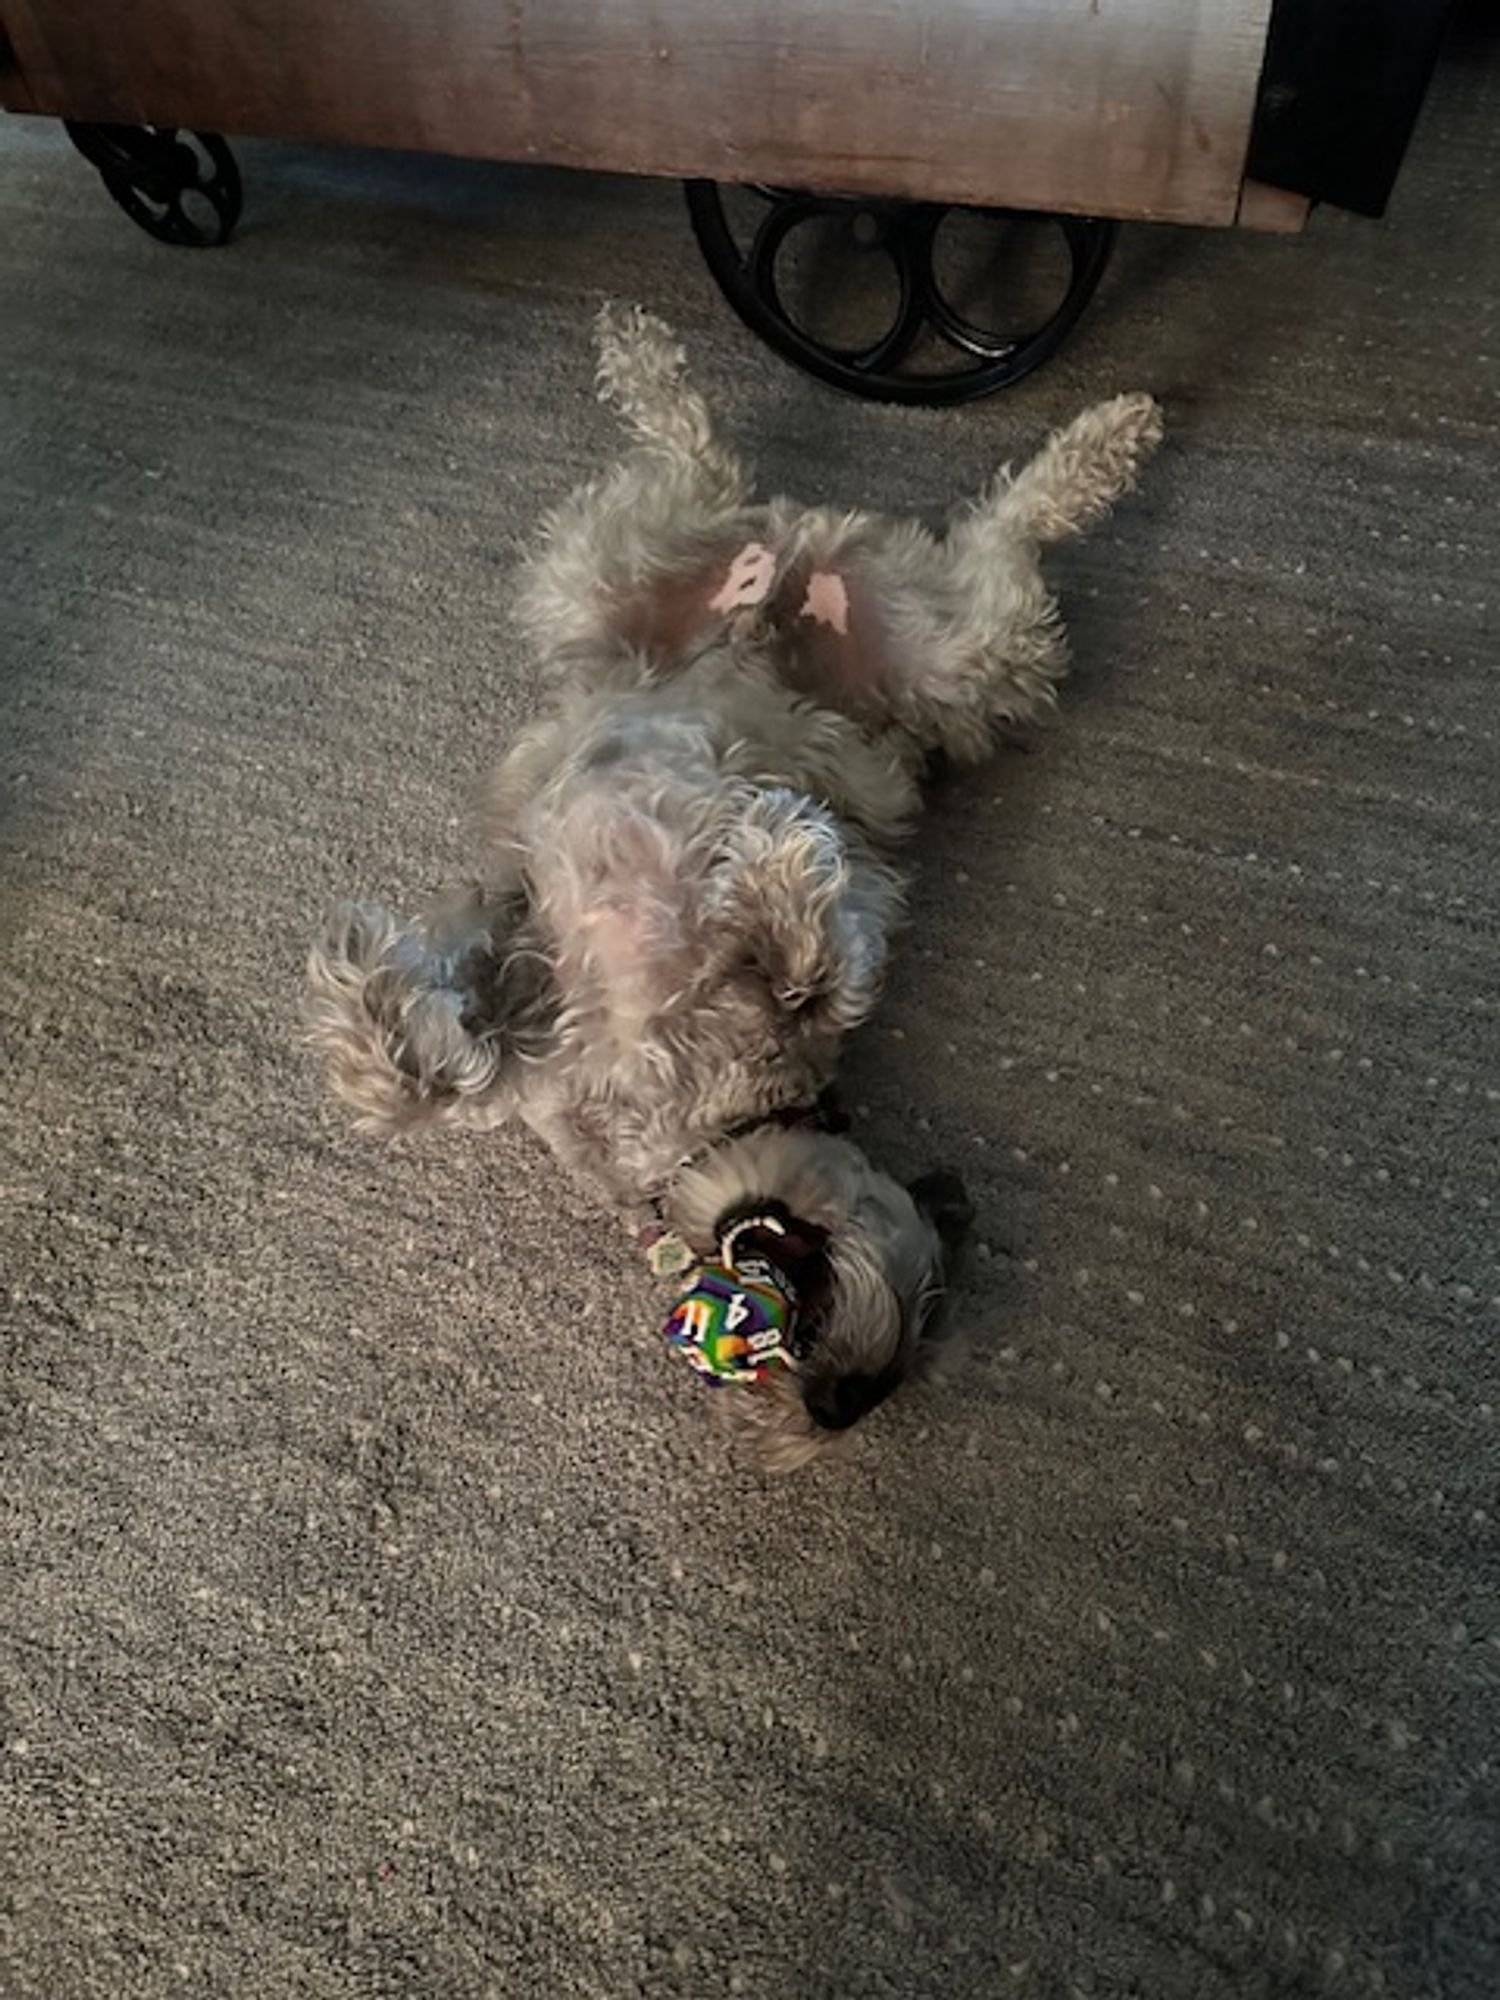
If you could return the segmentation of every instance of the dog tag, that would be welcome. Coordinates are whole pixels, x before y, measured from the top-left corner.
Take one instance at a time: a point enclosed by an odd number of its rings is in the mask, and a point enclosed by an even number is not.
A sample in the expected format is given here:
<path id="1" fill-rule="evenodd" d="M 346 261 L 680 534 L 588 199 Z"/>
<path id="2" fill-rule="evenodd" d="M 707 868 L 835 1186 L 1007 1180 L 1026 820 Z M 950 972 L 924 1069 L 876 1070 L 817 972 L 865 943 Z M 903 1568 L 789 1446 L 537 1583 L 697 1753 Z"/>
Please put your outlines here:
<path id="1" fill-rule="evenodd" d="M 646 1254 L 649 1267 L 654 1275 L 660 1278 L 671 1278 L 683 1276 L 690 1270 L 694 1262 L 694 1254 L 689 1244 L 676 1232 L 664 1231 L 646 1246 Z"/>

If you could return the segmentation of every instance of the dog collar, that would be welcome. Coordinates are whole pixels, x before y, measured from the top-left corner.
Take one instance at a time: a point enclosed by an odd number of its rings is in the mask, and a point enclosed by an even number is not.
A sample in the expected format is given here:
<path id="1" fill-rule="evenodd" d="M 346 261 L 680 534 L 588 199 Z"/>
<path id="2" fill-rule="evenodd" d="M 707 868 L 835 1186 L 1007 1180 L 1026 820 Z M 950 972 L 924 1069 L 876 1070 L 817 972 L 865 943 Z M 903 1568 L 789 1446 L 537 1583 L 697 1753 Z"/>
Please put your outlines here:
<path id="1" fill-rule="evenodd" d="M 650 1197 L 650 1204 L 659 1219 L 663 1216 L 663 1193 L 686 1171 L 700 1164 L 719 1148 L 765 1130 L 808 1131 L 841 1134 L 848 1130 L 851 1121 L 840 1100 L 835 1085 L 829 1085 L 814 1102 L 789 1105 L 737 1122 L 681 1156 Z"/>
<path id="2" fill-rule="evenodd" d="M 723 1133 L 682 1156 L 657 1193 L 652 1193 L 644 1204 L 651 1218 L 637 1231 L 636 1242 L 655 1277 L 679 1278 L 692 1269 L 696 1261 L 692 1246 L 668 1224 L 664 1195 L 673 1182 L 689 1169 L 700 1164 L 720 1146 L 734 1142 L 761 1130 L 814 1131 L 836 1134 L 848 1131 L 850 1120 L 838 1098 L 836 1087 L 830 1084 L 813 1104 L 792 1105 L 736 1124 Z"/>

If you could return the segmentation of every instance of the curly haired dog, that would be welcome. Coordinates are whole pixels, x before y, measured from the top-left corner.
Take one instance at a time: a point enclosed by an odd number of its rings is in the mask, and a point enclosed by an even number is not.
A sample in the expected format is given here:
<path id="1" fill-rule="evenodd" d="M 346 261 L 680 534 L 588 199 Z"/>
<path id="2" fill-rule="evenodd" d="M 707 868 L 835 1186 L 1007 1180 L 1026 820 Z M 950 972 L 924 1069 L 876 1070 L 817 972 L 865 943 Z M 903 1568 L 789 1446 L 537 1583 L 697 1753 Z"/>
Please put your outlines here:
<path id="1" fill-rule="evenodd" d="M 1039 570 L 1040 548 L 1086 529 L 1126 490 L 1162 433 L 1158 406 L 1140 393 L 1090 407 L 1015 475 L 1006 470 L 937 537 L 915 522 L 751 498 L 745 468 L 715 430 L 669 328 L 643 313 L 606 310 L 598 320 L 599 387 L 635 440 L 623 463 L 580 488 L 547 521 L 524 583 L 520 615 L 553 696 L 546 713 L 516 740 L 488 787 L 484 848 L 474 882 L 411 923 L 367 902 L 340 906 L 311 956 L 309 1021 L 336 1090 L 375 1133 L 436 1121 L 482 1129 L 517 1115 L 627 1209 L 649 1201 L 697 1252 L 711 1252 L 724 1216 L 771 1202 L 800 1225 L 804 1362 L 721 1400 L 752 1425 L 767 1464 L 799 1464 L 891 1392 L 929 1349 L 948 1265 L 969 1217 L 960 1186 L 944 1175 L 905 1188 L 804 1113 L 829 1085 L 842 1038 L 874 1009 L 903 900 L 899 854 L 919 805 L 919 780 L 931 752 L 976 761 L 1003 726 L 1049 710 L 1065 657 L 1056 604 Z"/>

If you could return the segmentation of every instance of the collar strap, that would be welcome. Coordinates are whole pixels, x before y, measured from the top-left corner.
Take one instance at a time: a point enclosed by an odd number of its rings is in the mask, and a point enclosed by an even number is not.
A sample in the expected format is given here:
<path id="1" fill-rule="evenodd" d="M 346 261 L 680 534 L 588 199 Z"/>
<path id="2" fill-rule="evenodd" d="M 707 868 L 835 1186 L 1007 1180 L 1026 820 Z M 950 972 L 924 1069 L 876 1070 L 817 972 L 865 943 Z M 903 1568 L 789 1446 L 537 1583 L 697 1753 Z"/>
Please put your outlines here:
<path id="1" fill-rule="evenodd" d="M 661 1185 L 661 1190 L 650 1197 L 651 1206 L 660 1221 L 663 1214 L 662 1193 L 686 1171 L 700 1164 L 721 1146 L 731 1144 L 764 1130 L 815 1131 L 836 1135 L 846 1132 L 851 1122 L 838 1097 L 835 1086 L 829 1085 L 814 1102 L 787 1106 L 741 1121 L 682 1156 Z"/>

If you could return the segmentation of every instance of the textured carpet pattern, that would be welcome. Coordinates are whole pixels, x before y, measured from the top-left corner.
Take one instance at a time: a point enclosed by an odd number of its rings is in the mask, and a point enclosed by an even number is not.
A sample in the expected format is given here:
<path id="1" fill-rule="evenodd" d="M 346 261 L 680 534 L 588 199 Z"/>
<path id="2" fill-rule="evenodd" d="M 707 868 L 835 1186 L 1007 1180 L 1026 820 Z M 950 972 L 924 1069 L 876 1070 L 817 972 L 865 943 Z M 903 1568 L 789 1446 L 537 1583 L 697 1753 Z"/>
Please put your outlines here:
<path id="1" fill-rule="evenodd" d="M 1496 648 L 1500 219 L 1496 76 L 1462 59 L 1444 70 L 1387 224 L 1323 215 L 1302 242 L 1134 230 L 1078 339 L 1024 390 L 966 414 L 885 413 L 839 401 L 764 356 L 715 301 L 671 188 L 244 145 L 248 218 L 229 253 L 168 253 L 132 230 L 51 128 L 11 120 L 0 132 L 0 828 L 5 1461 L 0 1549 L 0 1989 L 12 2000 L 155 1996 L 1087 1996 L 1339 1995 L 1474 2000 L 1497 1991 L 1496 1134 L 1500 1124 Z M 980 1201 L 983 1241 L 960 1301 L 973 1351 L 949 1383 L 882 1411 L 846 1466 L 775 1484 L 724 1462 L 699 1389 L 650 1332 L 660 1301 L 616 1231 L 523 1135 L 374 1150 L 324 1108 L 293 1038 L 302 953 L 321 906 L 351 888 L 409 901 L 461 866 L 472 787 L 532 697 L 506 606 L 516 540 L 615 440 L 589 392 L 588 316 L 606 292 L 667 310 L 770 486 L 932 513 L 1092 396 L 1144 385 L 1166 401 L 1172 438 L 1142 497 L 1061 566 L 1079 663 L 1060 730 L 938 795 L 923 834 L 924 884 L 889 1003 L 848 1066 L 867 1143 L 900 1170 L 956 1164 Z"/>

